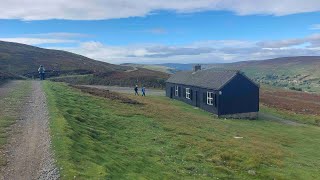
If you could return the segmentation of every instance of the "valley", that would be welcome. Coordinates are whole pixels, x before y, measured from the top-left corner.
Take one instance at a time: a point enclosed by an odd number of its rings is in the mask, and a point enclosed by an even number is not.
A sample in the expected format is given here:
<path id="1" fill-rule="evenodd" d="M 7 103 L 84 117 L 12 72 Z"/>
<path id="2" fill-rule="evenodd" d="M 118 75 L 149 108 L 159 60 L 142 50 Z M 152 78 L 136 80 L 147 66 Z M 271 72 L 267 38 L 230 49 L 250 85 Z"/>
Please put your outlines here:
<path id="1" fill-rule="evenodd" d="M 15 177 L 39 177 L 57 179 L 167 179 L 315 179 L 320 172 L 316 167 L 320 166 L 320 155 L 317 150 L 320 146 L 318 137 L 320 117 L 319 111 L 320 107 L 316 80 L 318 76 L 316 69 L 318 60 L 303 61 L 290 59 L 279 64 L 281 60 L 268 60 L 219 65 L 205 65 L 205 68 L 225 68 L 229 69 L 240 68 L 250 77 L 260 84 L 260 112 L 258 120 L 242 120 L 220 118 L 210 113 L 164 96 L 165 81 L 170 75 L 163 64 L 156 68 L 151 65 L 136 66 L 127 64 L 123 66 L 106 64 L 84 68 L 75 64 L 61 74 L 50 74 L 47 81 L 35 81 L 31 75 L 36 67 L 36 63 L 23 70 L 26 66 L 16 65 L 18 71 L 11 73 L 3 66 L 1 77 L 3 94 L 0 87 L 1 106 L 6 107 L 0 112 L 1 152 L 0 160 L 2 172 L 0 178 Z M 23 166 L 21 162 L 27 163 L 36 158 L 31 155 L 26 158 L 21 158 L 21 152 L 30 153 L 37 151 L 38 156 L 49 157 L 47 162 L 38 158 L 32 166 Z M 147 97 L 133 96 L 133 89 L 135 85 L 147 87 Z M 191 65 L 182 66 L 170 64 L 170 73 L 175 73 L 178 68 L 187 68 Z M 30 149 L 28 144 L 40 141 L 41 149 Z M 8 169 L 25 169 L 31 167 L 17 173 Z M 60 69 L 67 69 L 68 64 L 62 64 Z M 39 139 L 35 134 L 44 133 Z M 301 69 L 301 64 L 306 63 L 305 67 Z M 25 113 L 34 111 L 38 113 Z"/>
<path id="2" fill-rule="evenodd" d="M 320 92 L 320 56 L 300 56 L 298 57 L 287 57 L 264 60 L 248 61 L 237 62 L 233 63 L 213 64 L 202 64 L 203 69 L 220 69 L 241 70 L 248 76 L 257 82 L 266 85 L 279 87 L 298 91 L 315 92 Z M 172 73 L 183 70 L 192 70 L 193 64 L 177 64 L 158 64 L 141 66 L 148 69 L 158 70 L 163 72 Z M 131 65 L 134 67 L 139 65 Z"/>
<path id="3" fill-rule="evenodd" d="M 0 180 L 316 180 L 320 177 L 320 0 L 288 0 L 284 1 L 252 0 L 88 0 L 75 1 L 51 0 L 2 0 L 0 9 Z"/>

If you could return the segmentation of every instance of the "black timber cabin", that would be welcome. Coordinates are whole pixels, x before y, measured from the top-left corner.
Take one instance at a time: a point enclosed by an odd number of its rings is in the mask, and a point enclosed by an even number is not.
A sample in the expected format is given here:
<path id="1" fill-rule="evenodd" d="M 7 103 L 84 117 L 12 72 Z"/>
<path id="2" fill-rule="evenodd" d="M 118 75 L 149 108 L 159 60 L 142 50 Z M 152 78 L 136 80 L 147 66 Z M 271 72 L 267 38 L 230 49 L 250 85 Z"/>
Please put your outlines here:
<path id="1" fill-rule="evenodd" d="M 259 85 L 254 82 L 241 72 L 232 70 L 220 70 L 210 69 L 202 70 L 200 65 L 194 66 L 193 71 L 181 71 L 171 76 L 166 82 L 166 96 L 174 99 L 179 100 L 207 111 L 215 114 L 220 117 L 231 118 L 238 118 L 257 119 L 259 108 Z"/>

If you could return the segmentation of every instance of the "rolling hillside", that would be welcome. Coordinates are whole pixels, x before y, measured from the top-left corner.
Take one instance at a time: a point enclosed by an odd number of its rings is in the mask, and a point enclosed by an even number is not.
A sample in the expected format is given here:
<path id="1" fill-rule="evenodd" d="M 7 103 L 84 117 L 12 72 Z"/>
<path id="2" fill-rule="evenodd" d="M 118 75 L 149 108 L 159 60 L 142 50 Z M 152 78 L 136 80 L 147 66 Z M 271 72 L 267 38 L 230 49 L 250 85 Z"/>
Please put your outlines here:
<path id="1" fill-rule="evenodd" d="M 246 61 L 233 63 L 217 64 L 202 64 L 203 68 L 212 68 L 235 69 L 243 71 L 250 77 L 261 84 L 265 84 L 279 87 L 288 88 L 295 90 L 301 91 L 316 92 L 320 92 L 320 56 L 301 56 L 299 57 L 285 57 L 266 60 Z M 155 65 L 139 65 L 145 68 L 154 70 L 161 69 L 162 72 L 172 73 L 181 70 L 192 70 L 192 64 L 157 64 Z"/>
<path id="2" fill-rule="evenodd" d="M 51 75 L 70 74 L 90 74 L 96 72 L 124 71 L 130 69 L 129 67 L 120 66 L 98 61 L 79 55 L 68 52 L 57 50 L 50 50 L 22 44 L 0 41 L 0 71 L 18 75 L 31 76 L 37 74 L 37 69 L 40 65 L 44 65 L 48 71 Z"/>
<path id="3" fill-rule="evenodd" d="M 258 61 L 248 61 L 235 63 L 225 64 L 220 64 L 208 65 L 207 68 L 220 68 L 235 69 L 239 69 L 243 71 L 249 76 L 258 82 L 274 86 L 290 88 L 290 89 L 302 91 L 307 91 L 314 92 L 312 91 L 320 92 L 320 57 L 314 56 L 303 56 L 299 57 L 286 57 L 266 60 Z"/>
<path id="4" fill-rule="evenodd" d="M 126 64 L 122 64 L 120 65 L 127 66 L 137 68 L 141 68 L 157 71 L 166 73 L 171 74 L 173 74 L 177 72 L 179 70 L 176 68 L 167 66 L 163 64 L 158 64 L 160 65 L 154 64 L 138 64 L 128 63 L 124 63 Z"/>

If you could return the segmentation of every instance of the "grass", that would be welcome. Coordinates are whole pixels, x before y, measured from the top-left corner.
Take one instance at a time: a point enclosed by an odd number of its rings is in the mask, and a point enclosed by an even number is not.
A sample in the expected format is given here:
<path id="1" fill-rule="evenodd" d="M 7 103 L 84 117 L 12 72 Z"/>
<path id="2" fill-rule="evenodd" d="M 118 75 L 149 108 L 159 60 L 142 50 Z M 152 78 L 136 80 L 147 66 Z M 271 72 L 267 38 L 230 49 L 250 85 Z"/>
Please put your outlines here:
<path id="1" fill-rule="evenodd" d="M 53 146 L 58 165 L 61 169 L 61 179 L 204 179 L 316 179 L 320 174 L 319 168 L 320 164 L 320 143 L 319 128 L 315 126 L 308 126 L 298 127 L 262 120 L 253 121 L 247 120 L 225 120 L 217 119 L 208 113 L 178 101 L 171 100 L 165 97 L 129 97 L 145 104 L 146 105 L 130 105 L 86 94 L 60 83 L 46 82 L 44 86 L 47 95 L 51 120 L 50 125 Z M 235 139 L 236 136 L 244 138 Z"/>
<path id="2" fill-rule="evenodd" d="M 30 81 L 24 81 L 16 87 L 17 88 L 11 90 L 8 95 L 8 96 L 0 100 L 0 107 L 1 105 L 0 114 L 0 151 L 2 150 L 3 146 L 7 143 L 8 133 L 10 126 L 15 123 L 17 114 L 16 115 L 16 110 L 21 106 L 25 97 L 31 90 L 31 85 Z M 2 153 L 0 153 L 0 166 L 1 166 L 6 164 L 6 160 Z"/>

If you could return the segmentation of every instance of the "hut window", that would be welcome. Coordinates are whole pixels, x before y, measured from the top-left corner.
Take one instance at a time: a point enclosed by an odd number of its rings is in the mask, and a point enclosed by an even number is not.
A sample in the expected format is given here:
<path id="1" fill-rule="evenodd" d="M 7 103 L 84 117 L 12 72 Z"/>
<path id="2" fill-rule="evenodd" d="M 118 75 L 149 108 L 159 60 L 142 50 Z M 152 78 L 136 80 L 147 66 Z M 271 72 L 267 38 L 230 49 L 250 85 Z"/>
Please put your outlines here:
<path id="1" fill-rule="evenodd" d="M 191 95 L 190 91 L 190 88 L 186 88 L 186 98 L 189 99 L 190 99 L 190 93 Z"/>
<path id="2" fill-rule="evenodd" d="M 177 86 L 175 86 L 175 96 L 178 96 L 179 94 L 179 87 Z"/>
<path id="3" fill-rule="evenodd" d="M 213 99 L 214 93 L 212 92 L 207 92 L 207 104 L 209 105 L 213 105 L 213 104 L 214 100 L 213 102 L 214 97 Z"/>

